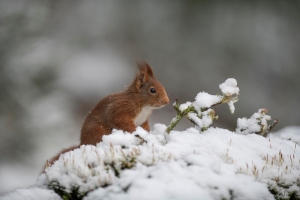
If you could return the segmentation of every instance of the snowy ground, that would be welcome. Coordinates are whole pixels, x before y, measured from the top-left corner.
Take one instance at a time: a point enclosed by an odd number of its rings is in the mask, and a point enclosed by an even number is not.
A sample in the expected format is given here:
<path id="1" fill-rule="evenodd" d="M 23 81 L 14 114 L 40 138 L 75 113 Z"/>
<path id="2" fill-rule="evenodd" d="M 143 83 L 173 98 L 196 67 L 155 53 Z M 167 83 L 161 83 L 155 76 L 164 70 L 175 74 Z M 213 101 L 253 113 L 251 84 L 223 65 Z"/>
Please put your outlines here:
<path id="1" fill-rule="evenodd" d="M 191 128 L 183 132 L 173 131 L 168 135 L 164 133 L 165 125 L 156 124 L 153 131 L 149 133 L 140 128 L 133 134 L 116 131 L 105 137 L 97 147 L 91 146 L 84 146 L 64 155 L 52 166 L 47 169 L 47 173 L 40 176 L 36 185 L 28 189 L 20 189 L 1 198 L 2 200 L 11 199 L 38 199 L 43 195 L 49 199 L 61 199 L 56 194 L 45 188 L 51 181 L 55 180 L 68 191 L 75 185 L 79 186 L 79 192 L 92 191 L 83 199 L 87 200 L 94 199 L 140 199 L 200 199 L 250 199 L 275 199 L 267 187 L 277 189 L 282 196 L 287 198 L 288 192 L 296 191 L 299 195 L 300 162 L 300 146 L 291 140 L 281 139 L 285 132 L 278 132 L 281 134 L 272 134 L 267 138 L 254 134 L 242 135 L 219 128 L 211 128 L 200 134 L 197 129 Z M 134 165 L 131 169 L 122 169 L 121 164 L 125 156 L 135 158 Z M 300 133 L 300 128 L 292 134 L 288 130 L 289 138 L 297 138 Z M 146 141 L 140 146 L 141 140 L 134 135 L 138 135 Z M 120 172 L 116 177 L 115 169 Z M 111 167 L 110 163 L 114 163 L 114 168 Z M 284 184 L 286 188 L 278 186 Z M 99 187 L 104 185 L 107 187 Z"/>
<path id="2" fill-rule="evenodd" d="M 210 127 L 216 116 L 211 106 L 227 102 L 231 112 L 234 112 L 234 104 L 238 99 L 239 90 L 235 79 L 227 79 L 220 87 L 223 95 L 210 95 L 204 92 L 198 94 L 194 102 L 188 102 L 184 104 L 175 103 L 174 107 L 177 111 L 177 116 L 172 120 L 171 124 L 177 123 L 182 116 L 186 116 L 197 126 L 183 131 L 171 131 L 168 135 L 169 128 L 162 124 L 155 124 L 151 132 L 146 131 L 139 126 L 133 134 L 119 130 L 115 130 L 109 135 L 104 136 L 102 141 L 97 146 L 83 145 L 79 148 L 64 154 L 53 165 L 46 168 L 45 173 L 41 174 L 35 185 L 27 189 L 19 189 L 0 198 L 1 200 L 22 199 L 62 199 L 70 199 L 74 198 L 87 200 L 120 199 L 194 199 L 219 200 L 224 199 L 247 200 L 292 199 L 300 199 L 300 150 L 299 141 L 300 127 L 290 127 L 264 137 L 261 135 L 267 135 L 270 125 L 266 122 L 271 120 L 270 116 L 266 115 L 268 109 L 260 109 L 249 118 L 238 118 L 236 131 L 232 132 L 225 129 Z"/>

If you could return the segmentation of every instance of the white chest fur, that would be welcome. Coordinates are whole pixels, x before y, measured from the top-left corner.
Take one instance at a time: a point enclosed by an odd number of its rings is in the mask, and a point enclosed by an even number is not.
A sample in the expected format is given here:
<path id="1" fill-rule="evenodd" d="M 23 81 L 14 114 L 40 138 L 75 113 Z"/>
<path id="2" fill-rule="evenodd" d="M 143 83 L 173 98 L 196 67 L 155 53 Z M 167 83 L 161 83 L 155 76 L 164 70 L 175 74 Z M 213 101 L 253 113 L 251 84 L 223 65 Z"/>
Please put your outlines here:
<path id="1" fill-rule="evenodd" d="M 143 107 L 141 111 L 136 117 L 134 120 L 135 127 L 136 126 L 140 126 L 147 120 L 149 116 L 152 112 L 153 108 L 150 106 L 146 106 L 144 107 Z"/>

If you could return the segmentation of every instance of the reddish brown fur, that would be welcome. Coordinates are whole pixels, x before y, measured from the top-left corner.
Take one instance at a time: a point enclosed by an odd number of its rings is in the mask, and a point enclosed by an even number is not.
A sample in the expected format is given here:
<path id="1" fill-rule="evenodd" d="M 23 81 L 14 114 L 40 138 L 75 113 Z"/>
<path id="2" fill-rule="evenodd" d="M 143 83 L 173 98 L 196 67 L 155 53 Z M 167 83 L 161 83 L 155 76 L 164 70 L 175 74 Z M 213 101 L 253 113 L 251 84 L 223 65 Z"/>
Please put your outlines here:
<path id="1" fill-rule="evenodd" d="M 159 108 L 169 103 L 169 99 L 163 87 L 154 76 L 151 67 L 145 62 L 138 62 L 139 71 L 133 82 L 128 88 L 128 89 L 122 92 L 110 95 L 101 100 L 92 110 L 88 115 L 85 120 L 82 127 L 80 141 L 80 145 L 90 144 L 95 145 L 101 141 L 103 136 L 111 133 L 113 129 L 120 129 L 131 133 L 135 131 L 136 127 L 134 121 L 141 111 L 143 107 L 148 106 Z M 140 126 L 144 128 L 145 130 L 150 131 L 150 127 L 148 121 L 149 115 L 151 114 L 151 110 L 149 114 Z M 65 150 L 53 158 L 50 163 L 51 164 L 58 159 L 60 154 L 61 154 L 79 147 L 79 145 Z M 151 87 L 156 89 L 156 93 L 151 93 L 150 91 Z"/>
<path id="2" fill-rule="evenodd" d="M 151 67 L 147 63 L 143 62 L 139 63 L 140 71 L 133 82 L 128 88 L 128 89 L 122 92 L 110 95 L 101 100 L 89 114 L 84 122 L 81 133 L 81 145 L 86 144 L 96 144 L 102 140 L 102 136 L 111 133 L 112 129 L 120 129 L 131 133 L 135 131 L 136 127 L 134 123 L 134 119 L 140 112 L 143 107 L 149 105 L 158 107 L 166 105 L 169 101 L 168 97 L 163 87 L 154 77 Z M 141 126 L 148 131 L 150 130 L 147 119 Z M 155 87 L 157 91 L 156 95 L 152 95 L 149 91 L 150 87 Z"/>

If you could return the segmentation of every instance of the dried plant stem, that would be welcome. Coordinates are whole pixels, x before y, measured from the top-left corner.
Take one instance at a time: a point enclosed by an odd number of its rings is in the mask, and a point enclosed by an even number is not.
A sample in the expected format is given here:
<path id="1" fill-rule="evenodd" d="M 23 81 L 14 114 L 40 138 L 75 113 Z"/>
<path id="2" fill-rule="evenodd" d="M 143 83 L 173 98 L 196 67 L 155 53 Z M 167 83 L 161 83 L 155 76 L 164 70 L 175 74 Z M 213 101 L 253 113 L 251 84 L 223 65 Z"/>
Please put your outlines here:
<path id="1" fill-rule="evenodd" d="M 278 122 L 278 121 L 279 120 L 275 119 L 272 124 L 270 124 L 262 135 L 264 137 L 266 137 L 268 134 L 275 126 Z"/>

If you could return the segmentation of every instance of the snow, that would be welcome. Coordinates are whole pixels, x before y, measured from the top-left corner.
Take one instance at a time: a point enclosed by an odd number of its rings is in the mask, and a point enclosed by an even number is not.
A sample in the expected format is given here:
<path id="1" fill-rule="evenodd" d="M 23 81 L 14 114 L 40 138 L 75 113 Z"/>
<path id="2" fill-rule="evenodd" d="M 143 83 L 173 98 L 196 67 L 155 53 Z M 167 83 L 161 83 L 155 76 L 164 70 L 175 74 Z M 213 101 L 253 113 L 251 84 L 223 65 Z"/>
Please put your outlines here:
<path id="1" fill-rule="evenodd" d="M 300 144 L 300 126 L 288 126 L 290 127 L 286 127 L 280 130 L 279 130 L 273 134 L 277 137 L 281 137 L 279 138 L 290 140 L 298 144 L 299 146 Z"/>
<path id="2" fill-rule="evenodd" d="M 223 93 L 225 91 L 228 93 L 221 95 L 213 95 L 203 92 L 198 93 L 196 97 L 194 102 L 187 102 L 180 105 L 177 99 L 173 105 L 178 114 L 171 120 L 171 124 L 166 131 L 169 132 L 172 127 L 177 125 L 182 117 L 186 117 L 193 123 L 197 126 L 198 130 L 203 131 L 207 130 L 212 124 L 214 119 L 218 119 L 218 116 L 215 115 L 215 111 L 211 107 L 224 103 L 228 103 L 230 111 L 233 114 L 235 110 L 234 103 L 238 102 L 238 96 L 239 88 L 237 87 L 237 83 L 235 79 L 228 79 L 219 86 Z"/>
<path id="3" fill-rule="evenodd" d="M 222 96 L 216 95 L 211 95 L 205 92 L 200 92 L 196 97 L 194 104 L 193 104 L 196 109 L 199 110 L 202 108 L 208 108 L 215 104 L 220 102 L 221 100 L 222 102 Z"/>
<path id="4" fill-rule="evenodd" d="M 130 147 L 131 144 L 138 144 L 138 138 L 136 138 L 133 134 L 127 133 L 122 132 L 124 131 L 118 130 L 113 130 L 112 134 L 109 137 L 106 135 L 103 136 L 103 143 L 106 144 L 118 145 L 121 146 Z"/>
<path id="5" fill-rule="evenodd" d="M 181 112 L 185 110 L 190 106 L 193 105 L 191 102 L 186 102 L 185 104 L 181 104 L 179 107 L 179 109 Z"/>
<path id="6" fill-rule="evenodd" d="M 219 87 L 224 95 L 228 96 L 237 95 L 239 94 L 239 88 L 237 87 L 237 83 L 236 79 L 232 78 L 228 78 L 225 82 L 219 85 Z"/>
<path id="7" fill-rule="evenodd" d="M 81 192 L 89 191 L 95 187 L 99 187 L 86 196 L 84 200 L 97 199 L 146 199 L 196 199 L 200 196 L 205 199 L 229 199 L 233 197 L 237 199 L 274 199 L 273 195 L 269 192 L 268 187 L 274 187 L 283 190 L 276 183 L 283 183 L 289 186 L 287 190 L 300 191 L 300 187 L 295 184 L 300 175 L 300 147 L 292 141 L 284 140 L 278 137 L 267 138 L 254 134 L 242 135 L 220 128 L 211 128 L 200 134 L 198 129 L 190 128 L 185 131 L 172 131 L 168 136 L 164 131 L 166 127 L 162 124 L 156 124 L 153 131 L 149 133 L 140 127 L 132 134 L 127 133 L 116 129 L 112 134 L 105 136 L 102 142 L 95 146 L 87 145 L 65 154 L 55 163 L 50 167 L 46 169 L 46 174 L 41 175 L 37 183 L 38 187 L 44 187 L 52 181 L 57 181 L 69 191 L 74 185 L 78 185 Z M 125 156 L 136 159 L 131 169 L 125 169 L 119 170 L 119 177 L 115 174 L 113 169 L 106 163 L 114 163 L 116 170 Z M 104 185 L 108 187 L 100 187 Z"/>
<path id="8" fill-rule="evenodd" d="M 235 110 L 234 103 L 233 101 L 229 101 L 228 104 L 231 114 L 233 114 Z"/>
<path id="9" fill-rule="evenodd" d="M 168 163 L 161 163 L 155 166 L 147 168 L 143 167 L 140 173 L 135 175 L 135 179 L 127 193 L 124 193 L 121 188 L 117 189 L 119 186 L 109 189 L 110 193 L 108 196 L 107 191 L 100 189 L 90 193 L 84 200 L 116 199 L 177 199 L 199 199 L 199 198 L 208 200 L 211 199 L 218 199 L 223 198 L 230 199 L 230 189 L 239 188 L 236 193 L 232 194 L 238 199 L 272 199 L 272 196 L 268 194 L 268 190 L 263 186 L 265 185 L 252 181 L 249 177 L 242 175 L 232 178 L 232 174 L 227 172 L 226 168 L 219 173 L 217 173 L 207 168 L 197 164 L 188 166 L 186 162 L 182 161 L 175 162 L 174 160 Z M 259 195 L 254 195 L 246 188 L 250 188 L 257 191 Z M 124 171 L 124 177 L 127 177 L 127 173 Z M 212 187 L 214 189 L 208 189 Z"/>
<path id="10" fill-rule="evenodd" d="M 53 190 L 44 189 L 35 187 L 30 187 L 32 188 L 24 189 L 17 189 L 13 192 L 9 193 L 2 197 L 0 197 L 1 200 L 39 200 L 43 199 L 50 200 L 61 200 L 60 196 L 56 194 Z"/>
<path id="11" fill-rule="evenodd" d="M 213 120 L 219 118 L 215 114 L 214 110 L 210 107 L 223 103 L 228 103 L 229 107 L 231 113 L 234 113 L 235 109 L 234 105 L 238 100 L 238 95 L 239 90 L 236 80 L 231 78 L 232 79 L 227 79 L 224 83 L 220 84 L 220 88 L 222 91 L 223 95 L 213 95 L 203 92 L 198 93 L 196 97 L 194 102 L 187 102 L 180 105 L 177 100 L 173 105 L 177 111 L 178 115 L 173 118 L 172 123 L 176 123 L 180 117 L 178 116 L 179 115 L 188 117 L 187 118 L 195 124 L 196 124 L 199 130 L 205 130 L 213 124 Z"/>
<path id="12" fill-rule="evenodd" d="M 193 103 L 189 102 L 180 105 L 179 108 L 180 111 L 184 111 L 186 109 L 190 106 L 194 106 L 197 111 L 201 110 L 201 108 L 208 108 L 215 104 L 216 104 L 222 101 L 223 100 L 223 96 L 217 95 L 212 95 L 205 92 L 201 92 L 197 94 L 197 95 L 194 102 Z M 238 95 L 239 93 L 239 89 L 237 86 L 237 81 L 234 79 L 232 78 L 228 78 L 224 83 L 220 84 L 220 88 L 224 96 L 231 96 Z M 233 103 L 235 103 L 235 101 L 229 101 L 230 103 L 230 110 L 233 110 L 234 112 L 234 108 Z"/>
<path id="13" fill-rule="evenodd" d="M 238 134 L 246 134 L 257 133 L 261 132 L 262 129 L 266 129 L 268 126 L 267 121 L 271 120 L 271 116 L 267 115 L 266 116 L 267 109 L 259 109 L 258 112 L 254 113 L 250 118 L 238 118 L 237 122 L 237 126 L 236 131 Z"/>
<path id="14" fill-rule="evenodd" d="M 210 127 L 213 122 L 214 116 L 214 112 L 215 114 L 214 110 L 210 109 L 206 110 L 208 111 L 201 112 L 201 117 L 200 119 L 196 113 L 188 113 L 187 116 L 190 120 L 191 118 L 193 122 L 195 122 L 198 127 L 205 128 Z"/>

